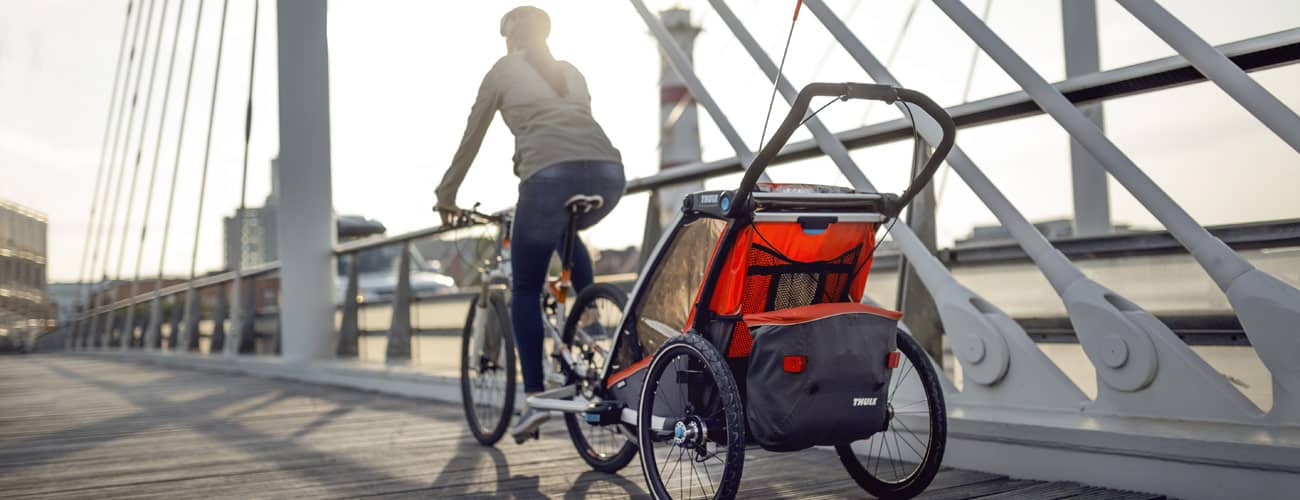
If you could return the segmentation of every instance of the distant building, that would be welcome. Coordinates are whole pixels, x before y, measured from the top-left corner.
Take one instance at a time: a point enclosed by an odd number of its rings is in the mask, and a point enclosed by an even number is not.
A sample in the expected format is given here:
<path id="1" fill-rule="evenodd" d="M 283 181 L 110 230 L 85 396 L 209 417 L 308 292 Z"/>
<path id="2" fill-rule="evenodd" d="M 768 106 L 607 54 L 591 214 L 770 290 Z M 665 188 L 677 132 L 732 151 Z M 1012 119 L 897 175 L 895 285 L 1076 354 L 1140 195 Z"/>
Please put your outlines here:
<path id="1" fill-rule="evenodd" d="M 51 324 L 53 312 L 46 299 L 47 233 L 47 219 L 44 214 L 13 203 L 0 200 L 0 338 L 0 344 L 25 344 L 31 341 L 31 336 L 48 328 Z"/>
<path id="2" fill-rule="evenodd" d="M 224 269 L 235 269 L 236 258 L 240 259 L 240 267 L 244 268 L 278 260 L 278 254 L 276 238 L 276 227 L 279 195 L 278 176 L 278 157 L 271 160 L 271 189 L 262 207 L 248 207 L 236 210 L 235 214 L 223 218 L 224 250 Z"/>
<path id="3" fill-rule="evenodd" d="M 56 319 L 61 323 L 68 321 L 75 317 L 92 292 L 89 286 L 81 283 L 50 283 L 47 287 L 47 299 L 56 305 Z"/>
<path id="4" fill-rule="evenodd" d="M 955 246 L 959 248 L 967 244 L 981 242 L 1007 240 L 1011 239 L 1010 232 L 1004 227 L 1000 225 L 990 225 L 988 226 L 977 226 L 972 229 L 972 233 L 969 237 L 955 241 Z M 1039 222 L 1033 224 L 1036 229 L 1050 240 L 1054 240 L 1073 236 L 1074 232 L 1073 221 L 1068 219 L 1057 219 Z"/>
<path id="5" fill-rule="evenodd" d="M 1010 233 L 1006 228 L 1000 225 L 975 226 L 970 236 L 955 241 L 955 247 L 959 249 L 969 245 L 990 242 L 1012 241 Z M 1033 226 L 1049 240 L 1055 241 L 1076 236 L 1074 221 L 1070 219 L 1054 219 L 1034 223 Z M 1127 224 L 1117 224 L 1112 226 L 1111 233 L 1124 233 L 1129 232 L 1133 229 Z"/>
<path id="6" fill-rule="evenodd" d="M 237 209 L 234 214 L 223 219 L 224 239 L 224 269 L 230 270 L 235 267 L 236 257 L 240 258 L 240 267 L 245 268 L 278 260 L 277 225 L 279 192 L 278 181 L 278 157 L 271 161 L 271 190 L 262 207 L 248 207 Z M 382 234 L 387 230 L 382 223 L 357 215 L 339 215 L 336 219 L 339 241 L 343 241 Z"/>
<path id="7" fill-rule="evenodd" d="M 250 207 L 236 210 L 236 214 L 224 218 L 223 222 L 225 239 L 225 269 L 233 269 L 237 256 L 241 257 L 241 269 L 279 259 L 275 237 L 276 207 L 272 205 L 262 207 Z"/>

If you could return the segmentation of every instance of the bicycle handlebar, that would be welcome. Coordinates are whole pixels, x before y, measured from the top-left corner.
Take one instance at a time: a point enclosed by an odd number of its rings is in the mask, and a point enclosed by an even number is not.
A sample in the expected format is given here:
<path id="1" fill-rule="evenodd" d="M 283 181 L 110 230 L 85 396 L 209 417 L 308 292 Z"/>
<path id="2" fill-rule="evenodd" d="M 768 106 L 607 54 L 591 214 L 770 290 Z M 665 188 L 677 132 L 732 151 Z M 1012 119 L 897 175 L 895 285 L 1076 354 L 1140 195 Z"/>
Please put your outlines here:
<path id="1" fill-rule="evenodd" d="M 955 141 L 956 126 L 954 122 L 944 109 L 927 96 L 917 91 L 888 85 L 853 83 L 813 83 L 804 87 L 799 93 L 785 119 L 769 141 L 750 164 L 737 191 L 728 215 L 734 217 L 751 208 L 751 196 L 759 178 L 802 122 L 813 96 L 834 96 L 846 100 L 850 98 L 882 101 L 889 104 L 899 101 L 914 104 L 933 118 L 943 130 L 942 138 L 928 161 L 904 192 L 896 200 L 886 204 L 886 215 L 896 217 L 902 210 L 929 182 L 951 149 Z"/>
<path id="2" fill-rule="evenodd" d="M 472 226 L 473 225 L 494 223 L 499 224 L 505 222 L 505 216 L 482 213 L 477 210 L 480 204 L 476 203 L 472 208 L 456 208 L 457 212 L 446 227 L 457 228 Z"/>
<path id="3" fill-rule="evenodd" d="M 461 209 L 455 218 L 453 226 L 459 227 L 484 223 L 501 223 L 504 217 L 497 215 L 485 214 L 473 209 Z"/>

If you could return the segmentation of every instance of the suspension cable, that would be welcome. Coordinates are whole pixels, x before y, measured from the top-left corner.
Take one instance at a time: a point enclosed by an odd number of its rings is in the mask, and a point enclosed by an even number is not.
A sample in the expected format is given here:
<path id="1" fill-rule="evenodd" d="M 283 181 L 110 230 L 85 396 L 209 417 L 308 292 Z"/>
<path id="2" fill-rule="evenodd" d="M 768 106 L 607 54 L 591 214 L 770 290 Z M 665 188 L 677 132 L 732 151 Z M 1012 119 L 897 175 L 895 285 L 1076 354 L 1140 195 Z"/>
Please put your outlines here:
<path id="1" fill-rule="evenodd" d="M 227 352 L 238 352 L 239 344 L 244 343 L 242 327 L 244 316 L 250 312 L 243 310 L 243 292 L 241 288 L 242 276 L 241 278 L 244 243 L 243 230 L 246 206 L 246 191 L 248 174 L 249 146 L 251 135 L 253 95 L 255 76 L 255 68 L 257 57 L 258 26 L 260 6 L 260 0 L 254 0 L 253 26 L 252 41 L 250 53 L 247 100 L 246 109 L 239 207 L 235 217 L 235 236 L 237 240 L 233 269 L 232 293 L 234 299 L 233 310 L 238 311 L 239 324 L 232 325 L 232 330 L 224 347 Z"/>
<path id="2" fill-rule="evenodd" d="M 118 95 L 123 66 L 126 56 L 125 50 L 134 6 L 134 0 L 128 0 L 121 35 L 108 113 L 105 124 L 100 156 L 92 197 L 92 201 L 86 227 L 86 234 L 82 242 L 82 254 L 78 277 L 81 304 L 84 313 L 87 307 L 88 296 L 86 269 L 89 255 L 92 230 L 96 225 L 95 221 L 99 205 L 101 186 L 104 174 L 109 139 L 114 117 L 117 109 Z"/>
<path id="3" fill-rule="evenodd" d="M 179 174 L 191 93 L 204 4 L 204 0 L 200 0 L 195 14 L 193 37 L 189 58 L 184 95 L 182 101 L 180 120 L 167 204 L 164 217 L 161 246 L 153 299 L 155 303 L 160 300 L 161 286 L 163 279 L 176 191 L 179 178 Z"/>
<path id="4" fill-rule="evenodd" d="M 209 169 L 213 124 L 215 116 L 221 70 L 221 59 L 224 48 L 224 39 L 229 0 L 223 0 L 220 22 L 217 51 L 209 113 L 205 150 L 200 179 L 200 186 L 193 243 L 191 255 L 191 262 L 187 292 L 193 292 L 197 268 L 197 256 L 201 231 L 203 210 L 206 191 L 207 173 Z"/>
<path id="5" fill-rule="evenodd" d="M 762 151 L 766 137 L 766 132 L 770 119 L 772 109 L 783 71 L 784 66 L 792 38 L 794 29 L 804 0 L 798 0 L 796 6 L 792 19 L 780 62 L 778 66 L 777 73 L 773 81 L 773 88 L 771 93 L 760 140 L 758 143 L 758 151 Z"/>
<path id="6" fill-rule="evenodd" d="M 96 259 L 102 243 L 103 258 L 98 267 L 107 280 L 109 252 L 116 227 L 115 223 L 121 195 L 122 180 L 125 176 L 125 158 L 117 156 L 118 144 L 116 137 L 121 135 L 121 124 L 122 114 L 118 115 L 119 130 L 115 131 L 115 142 L 112 155 L 115 161 L 117 178 L 114 190 L 111 213 L 106 213 L 106 218 L 101 228 L 107 227 L 107 236 L 101 241 L 96 241 Z M 143 67 L 143 57 L 139 57 L 140 64 L 136 66 L 135 77 L 130 94 L 131 109 L 126 130 L 126 135 L 121 142 L 124 156 L 129 147 L 130 137 L 130 131 L 133 126 L 140 80 Z M 147 0 L 149 5 L 148 14 L 137 17 L 135 24 L 136 28 L 133 38 L 130 60 L 134 63 L 139 48 L 140 24 L 145 18 L 152 18 L 152 10 L 153 2 Z M 105 297 L 101 297 L 97 306 L 105 305 Z M 123 108 L 128 94 L 124 92 L 123 97 Z"/>
<path id="7" fill-rule="evenodd" d="M 185 4 L 185 0 L 179 0 L 166 77 L 155 143 L 143 217 L 143 222 L 140 233 L 139 249 L 137 253 L 132 288 L 132 296 L 137 295 L 137 284 L 140 280 L 145 246 L 149 225 L 162 145 L 169 105 L 177 52 L 179 52 L 179 43 Z M 164 15 L 166 11 L 166 4 L 164 4 Z"/>
<path id="8" fill-rule="evenodd" d="M 122 85 L 121 92 L 118 96 L 117 113 L 114 123 L 109 155 L 106 160 L 107 171 L 104 180 L 104 188 L 100 201 L 99 217 L 96 223 L 95 235 L 91 244 L 92 255 L 87 270 L 88 280 L 102 280 L 100 268 L 101 260 L 100 256 L 105 227 L 110 223 L 107 221 L 113 181 L 117 174 L 119 164 L 117 160 L 122 128 L 125 117 L 132 71 L 134 67 L 136 51 L 139 40 L 140 23 L 143 17 L 144 0 L 134 8 L 136 16 L 131 29 L 131 43 L 122 77 Z M 94 294 L 92 286 L 91 309 L 99 307 L 100 297 Z"/>
<path id="9" fill-rule="evenodd" d="M 137 141 L 136 152 L 132 169 L 127 207 L 122 225 L 123 231 L 117 257 L 117 262 L 115 274 L 117 281 L 121 281 L 122 277 L 126 252 L 130 238 L 128 234 L 134 207 L 140 167 L 147 134 L 148 123 L 153 101 L 153 93 L 155 88 L 158 65 L 160 59 L 164 26 L 170 0 L 163 0 L 163 6 L 158 19 L 158 32 L 154 44 L 147 89 L 145 93 L 145 102 L 142 115 L 140 133 Z M 133 281 L 130 287 L 130 296 L 133 298 L 138 289 L 137 284 Z M 122 335 L 126 334 L 133 329 L 130 320 L 123 327 Z M 128 319 L 132 319 L 134 307 L 128 309 Z M 146 45 L 147 47 L 150 33 L 147 29 L 146 34 Z M 122 342 L 127 341 L 124 335 Z M 152 7 L 149 14 L 152 16 Z"/>

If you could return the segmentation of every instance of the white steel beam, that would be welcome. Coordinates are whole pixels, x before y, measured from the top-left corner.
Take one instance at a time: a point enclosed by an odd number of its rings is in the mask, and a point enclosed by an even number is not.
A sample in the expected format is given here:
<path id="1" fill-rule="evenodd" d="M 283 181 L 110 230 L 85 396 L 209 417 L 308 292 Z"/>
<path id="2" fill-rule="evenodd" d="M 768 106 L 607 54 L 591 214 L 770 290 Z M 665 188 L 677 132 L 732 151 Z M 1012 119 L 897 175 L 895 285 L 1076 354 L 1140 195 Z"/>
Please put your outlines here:
<path id="1" fill-rule="evenodd" d="M 285 360 L 294 363 L 334 357 L 337 343 L 334 327 L 334 305 L 335 275 L 333 249 L 337 237 L 332 206 L 328 58 L 326 40 L 326 3 L 313 0 L 281 0 L 277 3 L 280 140 L 279 199 L 277 243 L 281 260 L 279 301 L 282 326 L 282 352 Z"/>
<path id="2" fill-rule="evenodd" d="M 1118 0 L 1119 4 L 1184 57 L 1196 68 L 1269 128 L 1296 151 L 1300 153 L 1300 117 L 1259 84 L 1248 76 L 1244 71 L 1153 0 Z"/>
<path id="3" fill-rule="evenodd" d="M 1300 337 L 1295 334 L 1295 325 L 1300 324 L 1300 291 L 1270 275 L 1257 269 L 1202 227 L 1059 92 L 958 0 L 934 0 L 935 4 L 942 10 L 996 62 L 1050 115 L 1076 140 L 1082 145 L 1184 245 L 1226 294 L 1259 356 L 1274 377 L 1275 388 L 1274 405 L 1270 412 L 1274 419 L 1291 422 L 1300 421 L 1300 365 L 1294 362 L 1300 355 Z M 1107 363 L 1122 363 L 1127 360 L 1117 356 L 1109 359 Z M 1129 309 L 1127 304 L 1117 303 L 1121 309 Z"/>

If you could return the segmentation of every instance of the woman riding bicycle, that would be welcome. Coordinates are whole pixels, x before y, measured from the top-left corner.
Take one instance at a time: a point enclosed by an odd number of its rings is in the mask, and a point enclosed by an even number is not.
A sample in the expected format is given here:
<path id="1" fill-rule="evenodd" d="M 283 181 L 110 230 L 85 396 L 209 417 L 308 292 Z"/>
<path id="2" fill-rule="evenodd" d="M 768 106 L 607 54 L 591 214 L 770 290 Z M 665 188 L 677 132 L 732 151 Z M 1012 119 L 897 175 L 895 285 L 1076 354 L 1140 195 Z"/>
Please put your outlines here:
<path id="1" fill-rule="evenodd" d="M 501 19 L 500 32 L 506 40 L 507 54 L 499 59 L 483 79 L 469 117 L 466 131 L 450 166 L 436 190 L 437 206 L 444 224 L 449 224 L 458 212 L 455 196 L 478 150 L 497 110 L 515 137 L 514 172 L 521 179 L 512 236 L 512 290 L 511 321 L 520 359 L 526 394 L 531 395 L 545 390 L 542 362 L 544 333 L 540 299 L 552 255 L 559 249 L 569 217 L 565 202 L 576 195 L 599 196 L 604 201 L 587 213 L 579 215 L 578 226 L 582 230 L 595 224 L 611 211 L 624 193 L 625 180 L 620 156 L 590 112 L 590 97 L 584 77 L 572 64 L 554 59 L 546 42 L 550 29 L 549 16 L 539 8 L 528 6 L 512 9 Z M 574 288 L 579 292 L 593 282 L 591 255 L 579 239 L 574 238 L 572 280 Z M 549 416 L 548 412 L 526 408 L 510 431 L 518 442 L 532 435 Z"/>

